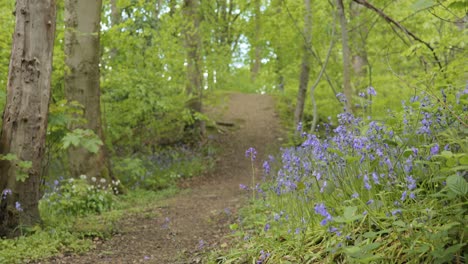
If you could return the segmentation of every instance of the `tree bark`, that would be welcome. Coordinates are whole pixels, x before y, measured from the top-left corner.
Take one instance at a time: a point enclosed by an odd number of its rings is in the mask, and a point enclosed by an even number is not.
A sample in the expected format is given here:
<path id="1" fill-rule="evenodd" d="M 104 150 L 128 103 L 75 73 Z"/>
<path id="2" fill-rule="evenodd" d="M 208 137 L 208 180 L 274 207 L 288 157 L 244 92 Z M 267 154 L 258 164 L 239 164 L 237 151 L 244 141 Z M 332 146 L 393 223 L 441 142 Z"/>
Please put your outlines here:
<path id="1" fill-rule="evenodd" d="M 349 45 L 348 33 L 347 28 L 347 22 L 344 8 L 342 0 L 337 0 L 337 7 L 338 15 L 340 20 L 342 40 L 342 48 L 343 70 L 343 92 L 346 98 L 345 107 L 346 111 L 351 112 L 353 111 L 352 106 L 352 92 L 350 68 L 351 64 L 350 62 L 351 56 Z"/>
<path id="2" fill-rule="evenodd" d="M 19 168 L 14 162 L 0 161 L 0 193 L 8 189 L 13 193 L 0 200 L 0 237 L 6 235 L 13 235 L 14 230 L 21 226 L 31 226 L 40 222 L 38 203 L 40 196 L 40 187 L 43 156 L 44 156 L 47 125 L 48 109 L 50 98 L 50 87 L 52 67 L 52 57 L 55 33 L 56 11 L 56 4 L 54 0 L 34 1 L 16 0 L 16 24 L 10 61 L 7 89 L 7 100 L 3 116 L 3 121 L 0 140 L 0 154 L 2 155 L 10 153 L 16 155 L 18 160 L 31 162 L 31 167 L 26 171 L 27 177 L 24 181 L 18 181 Z M 21 205 L 22 212 L 16 205 Z"/>
<path id="3" fill-rule="evenodd" d="M 201 42 L 199 30 L 200 19 L 199 14 L 199 4 L 198 0 L 184 0 L 183 13 L 188 22 L 184 31 L 185 39 L 185 46 L 187 54 L 187 71 L 186 92 L 190 99 L 188 102 L 188 106 L 192 111 L 194 113 L 201 113 L 203 109 L 202 104 L 203 89 L 202 82 L 201 49 Z M 199 120 L 195 120 L 194 128 L 203 136 L 205 132 L 205 123 Z"/>
<path id="4" fill-rule="evenodd" d="M 303 54 L 301 66 L 300 80 L 294 119 L 295 125 L 298 126 L 300 122 L 302 122 L 305 100 L 307 92 L 309 79 L 310 67 L 310 55 L 312 39 L 312 21 L 311 0 L 305 0 L 305 5 L 304 28 L 304 39 Z"/>
<path id="5" fill-rule="evenodd" d="M 369 72 L 369 63 L 367 53 L 366 41 L 369 30 L 365 22 L 351 33 L 351 43 L 353 43 L 354 50 L 352 58 L 352 67 L 355 78 L 354 85 L 357 89 L 361 89 L 366 86 L 367 76 Z M 354 2 L 351 2 L 350 6 L 351 16 L 352 21 L 362 21 L 360 18 L 362 15 L 361 9 L 364 8 Z M 369 82 L 367 86 L 371 85 Z"/>
<path id="6" fill-rule="evenodd" d="M 251 70 L 251 77 L 252 81 L 255 81 L 260 71 L 261 64 L 261 60 L 262 48 L 260 42 L 261 30 L 261 26 L 260 15 L 261 17 L 260 4 L 261 6 L 260 0 L 253 0 L 255 1 L 254 12 L 255 29 L 254 36 L 254 43 L 252 43 L 252 46 L 254 46 L 254 57 Z"/>
<path id="7" fill-rule="evenodd" d="M 100 101 L 100 72 L 99 68 L 100 52 L 100 24 L 102 0 L 65 0 L 65 21 L 66 25 L 65 40 L 65 53 L 66 57 L 65 61 L 67 68 L 65 75 L 65 94 L 68 101 L 76 101 L 83 106 L 84 114 L 85 124 L 71 124 L 70 129 L 82 128 L 93 130 L 96 135 L 104 142 L 104 137 L 102 129 Z M 103 144 L 97 153 L 92 153 L 83 148 L 70 147 L 69 152 L 69 160 L 70 170 L 72 177 L 78 177 L 83 174 L 89 177 L 103 178 L 110 179 L 110 169 L 107 165 L 107 155 Z"/>

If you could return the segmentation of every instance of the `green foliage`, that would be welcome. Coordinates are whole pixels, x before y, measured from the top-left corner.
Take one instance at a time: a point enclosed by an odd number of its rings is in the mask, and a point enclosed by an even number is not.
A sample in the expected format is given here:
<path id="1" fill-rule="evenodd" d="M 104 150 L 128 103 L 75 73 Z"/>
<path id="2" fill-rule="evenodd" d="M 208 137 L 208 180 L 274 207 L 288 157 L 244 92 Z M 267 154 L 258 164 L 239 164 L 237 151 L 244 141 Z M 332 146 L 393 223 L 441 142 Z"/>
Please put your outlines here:
<path id="1" fill-rule="evenodd" d="M 3 160 L 10 162 L 11 166 L 15 168 L 16 168 L 15 174 L 17 182 L 18 181 L 23 182 L 29 177 L 28 172 L 28 171 L 32 166 L 32 162 L 19 159 L 18 158 L 15 154 L 10 153 L 5 155 L 0 155 L 0 161 Z"/>
<path id="2" fill-rule="evenodd" d="M 95 213 L 100 213 L 112 209 L 114 202 L 114 190 L 119 183 L 107 183 L 105 179 L 99 179 L 93 178 L 87 180 L 85 175 L 81 175 L 80 179 L 73 179 L 65 180 L 61 182 L 55 181 L 52 191 L 50 193 L 46 193 L 41 201 L 41 212 L 51 212 L 48 214 L 67 215 L 85 215 Z"/>
<path id="3" fill-rule="evenodd" d="M 83 130 L 84 129 L 76 129 L 71 132 L 66 134 L 62 139 L 62 148 L 65 149 L 69 148 L 70 146 L 77 147 L 82 147 L 89 151 L 89 152 L 96 153 L 99 151 L 99 147 L 103 144 L 99 137 L 91 130 L 87 129 Z"/>
<path id="4" fill-rule="evenodd" d="M 466 171 L 468 140 L 468 131 L 462 122 L 466 119 L 466 103 L 462 103 L 460 98 L 467 96 L 467 91 L 452 92 L 455 97 L 442 93 L 442 99 L 438 100 L 434 94 L 414 98 L 404 106 L 405 111 L 389 115 L 390 126 L 372 120 L 364 121 L 345 113 L 339 116 L 340 122 L 334 131 L 321 138 L 311 134 L 307 135 L 300 146 L 282 150 L 281 166 L 270 180 L 257 189 L 264 199 L 254 201 L 241 215 L 240 222 L 230 225 L 239 244 L 237 248 L 227 252 L 216 252 L 210 255 L 212 263 L 233 263 L 255 261 L 259 263 L 325 263 L 414 262 L 447 263 L 463 259 L 468 243 L 466 238 L 468 185 Z"/>
<path id="5" fill-rule="evenodd" d="M 212 169 L 214 162 L 215 151 L 212 146 L 207 145 L 203 147 L 192 149 L 185 146 L 161 149 L 151 155 L 145 156 L 141 155 L 130 158 L 114 159 L 114 172 L 123 183 L 130 188 L 141 188 L 151 190 L 157 190 L 170 187 L 175 184 L 177 180 L 185 178 L 190 178 Z"/>

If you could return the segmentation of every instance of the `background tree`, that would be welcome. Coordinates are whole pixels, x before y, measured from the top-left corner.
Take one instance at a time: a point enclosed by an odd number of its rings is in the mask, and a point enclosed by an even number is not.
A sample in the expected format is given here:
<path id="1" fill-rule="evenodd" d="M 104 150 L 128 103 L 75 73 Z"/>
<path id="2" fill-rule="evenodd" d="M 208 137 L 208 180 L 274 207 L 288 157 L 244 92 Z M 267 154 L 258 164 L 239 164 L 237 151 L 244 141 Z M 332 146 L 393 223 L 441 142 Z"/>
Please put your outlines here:
<path id="1" fill-rule="evenodd" d="M 40 222 L 38 204 L 40 197 L 40 188 L 43 156 L 45 150 L 45 146 L 52 66 L 52 56 L 55 33 L 55 1 L 28 1 L 18 0 L 15 5 L 16 24 L 11 55 L 7 88 L 7 100 L 3 116 L 3 121 L 0 142 L 0 155 L 14 154 L 15 158 L 9 161 L 0 159 L 0 189 L 5 199 L 0 199 L 0 236 L 11 234 L 20 226 L 30 226 Z M 22 175 L 21 168 L 26 170 L 25 175 Z"/>
<path id="2" fill-rule="evenodd" d="M 183 14 L 186 19 L 186 26 L 184 31 L 185 39 L 185 46 L 187 54 L 186 65 L 187 76 L 186 87 L 186 93 L 190 98 L 188 102 L 188 107 L 193 111 L 194 115 L 193 115 L 195 127 L 202 136 L 205 132 L 204 123 L 197 114 L 202 112 L 203 84 L 202 75 L 201 42 L 199 30 L 200 30 L 199 4 L 198 0 L 184 0 Z"/>
<path id="3" fill-rule="evenodd" d="M 340 21 L 341 29 L 342 56 L 343 66 L 342 75 L 343 73 L 343 92 L 346 98 L 345 107 L 347 111 L 351 112 L 353 111 L 352 104 L 352 98 L 351 73 L 351 52 L 349 46 L 348 29 L 347 24 L 347 20 L 343 3 L 343 0 L 336 0 L 338 16 Z"/>
<path id="4" fill-rule="evenodd" d="M 310 53 L 312 49 L 312 13 L 310 0 L 305 0 L 304 29 L 303 33 L 304 39 L 302 60 L 300 74 L 300 80 L 299 87 L 297 95 L 297 99 L 296 108 L 294 115 L 294 121 L 297 126 L 302 120 L 304 108 L 305 100 L 308 88 L 309 77 L 310 69 Z"/>
<path id="5" fill-rule="evenodd" d="M 74 101 L 80 103 L 83 107 L 83 117 L 85 122 L 82 124 L 76 122 L 71 125 L 71 129 L 88 129 L 92 131 L 104 142 L 104 135 L 102 129 L 100 94 L 100 26 L 102 1 L 98 0 L 85 0 L 81 1 L 65 0 L 65 22 L 66 26 L 65 37 L 65 54 L 66 58 L 65 85 L 65 92 L 66 98 L 69 102 Z M 110 169 L 108 166 L 104 144 L 94 153 L 82 147 L 69 147 L 69 165 L 70 171 L 73 177 L 77 177 L 83 174 L 92 177 L 103 177 L 109 179 Z"/>

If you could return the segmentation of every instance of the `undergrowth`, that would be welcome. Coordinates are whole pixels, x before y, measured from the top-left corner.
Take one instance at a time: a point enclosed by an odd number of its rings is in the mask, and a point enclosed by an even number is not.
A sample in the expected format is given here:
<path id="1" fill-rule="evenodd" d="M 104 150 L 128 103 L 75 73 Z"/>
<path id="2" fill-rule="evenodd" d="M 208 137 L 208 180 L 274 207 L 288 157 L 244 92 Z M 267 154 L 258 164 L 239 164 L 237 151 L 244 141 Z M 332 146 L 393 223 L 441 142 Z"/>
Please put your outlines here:
<path id="1" fill-rule="evenodd" d="M 248 191 L 254 192 L 252 203 L 240 214 L 239 221 L 231 226 L 237 246 L 228 251 L 216 251 L 209 255 L 209 263 L 442 263 L 466 263 L 468 249 L 467 244 L 468 174 L 468 129 L 466 125 L 468 102 L 468 91 L 442 91 L 441 96 L 428 93 L 413 97 L 407 102 L 403 102 L 404 112 L 388 112 L 385 121 L 376 121 L 371 118 L 360 118 L 346 112 L 338 115 L 338 124 L 324 124 L 327 133 L 323 136 L 299 132 L 302 136 L 302 145 L 282 149 L 280 158 L 264 161 L 266 181 L 249 187 L 241 186 Z"/>
<path id="2" fill-rule="evenodd" d="M 159 151 L 152 155 L 136 157 L 129 159 L 118 160 L 115 171 L 130 190 L 125 195 L 115 195 L 119 182 L 107 182 L 103 179 L 88 178 L 84 175 L 77 179 L 66 179 L 60 178 L 45 185 L 44 194 L 39 206 L 43 223 L 32 228 L 20 228 L 22 236 L 15 238 L 0 238 L 0 263 L 22 263 L 44 259 L 65 253 L 78 253 L 87 251 L 95 247 L 95 241 L 109 238 L 112 234 L 119 232 L 117 224 L 120 219 L 132 214 L 140 214 L 166 197 L 171 196 L 178 192 L 175 184 L 177 179 L 196 176 L 212 168 L 214 161 L 214 148 L 209 144 L 195 150 L 184 147 L 174 147 Z M 2 193 L 1 199 L 10 192 L 6 191 Z"/>

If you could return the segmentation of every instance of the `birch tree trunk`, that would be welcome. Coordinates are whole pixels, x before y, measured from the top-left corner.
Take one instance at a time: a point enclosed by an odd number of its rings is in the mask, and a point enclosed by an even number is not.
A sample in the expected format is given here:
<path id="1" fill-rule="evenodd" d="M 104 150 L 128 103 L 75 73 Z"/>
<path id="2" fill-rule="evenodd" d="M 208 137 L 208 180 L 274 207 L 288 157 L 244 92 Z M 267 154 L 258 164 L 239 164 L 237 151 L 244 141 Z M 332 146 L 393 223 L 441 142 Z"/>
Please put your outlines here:
<path id="1" fill-rule="evenodd" d="M 347 26 L 347 22 L 344 9 L 343 2 L 342 0 L 337 0 L 337 4 L 338 14 L 340 20 L 342 40 L 342 45 L 343 67 L 343 93 L 346 99 L 345 106 L 346 111 L 352 112 L 352 92 L 350 68 L 351 64 L 350 65 L 351 54 L 349 44 Z"/>
<path id="2" fill-rule="evenodd" d="M 65 75 L 65 94 L 68 101 L 78 101 L 84 108 L 84 114 L 85 124 L 72 124 L 71 129 L 81 128 L 93 130 L 96 135 L 104 142 L 104 138 L 102 128 L 100 102 L 100 72 L 99 68 L 100 52 L 100 24 L 102 0 L 65 0 L 65 22 L 66 26 L 65 39 L 65 53 L 66 57 L 65 61 L 67 68 Z M 73 177 L 78 177 L 83 174 L 89 177 L 103 178 L 110 179 L 110 168 L 108 168 L 104 146 L 101 146 L 97 153 L 92 153 L 83 148 L 70 147 L 69 152 L 69 159 L 70 171 Z"/>
<path id="3" fill-rule="evenodd" d="M 302 122 L 305 100 L 307 92 L 309 79 L 310 65 L 310 54 L 312 38 L 312 17 L 311 4 L 310 0 L 305 0 L 305 5 L 304 28 L 304 39 L 303 54 L 301 66 L 300 80 L 298 93 L 297 98 L 297 102 L 294 117 L 294 122 L 297 127 L 301 121 Z"/>
<path id="4" fill-rule="evenodd" d="M 17 181 L 20 171 L 14 161 L 0 161 L 0 193 L 6 194 L 6 199 L 0 199 L 0 236 L 11 235 L 21 226 L 31 226 L 40 222 L 38 203 L 40 196 L 40 187 L 42 167 L 45 146 L 52 66 L 52 57 L 55 31 L 56 13 L 56 4 L 54 0 L 33 1 L 16 0 L 16 24 L 10 61 L 7 89 L 7 100 L 3 116 L 3 122 L 0 140 L 0 156 L 10 153 L 16 155 L 18 161 L 31 161 L 31 166 L 26 172 L 27 178 L 23 181 Z"/>

